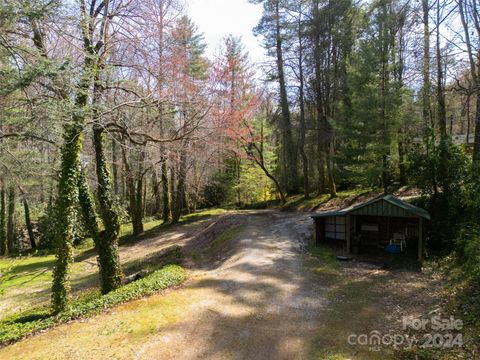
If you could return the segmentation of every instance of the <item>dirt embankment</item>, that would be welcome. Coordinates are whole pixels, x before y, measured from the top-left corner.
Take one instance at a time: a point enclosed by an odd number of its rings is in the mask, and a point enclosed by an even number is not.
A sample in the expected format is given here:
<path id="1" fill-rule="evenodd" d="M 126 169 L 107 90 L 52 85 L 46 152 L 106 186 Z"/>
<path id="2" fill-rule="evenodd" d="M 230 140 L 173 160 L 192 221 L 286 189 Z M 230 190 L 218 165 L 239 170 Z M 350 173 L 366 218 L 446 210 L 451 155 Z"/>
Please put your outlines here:
<path id="1" fill-rule="evenodd" d="M 345 197 L 340 196 L 336 198 L 330 199 L 325 199 L 316 204 L 307 210 L 309 211 L 328 211 L 337 210 L 360 204 L 373 199 L 384 194 L 380 191 L 367 191 L 357 195 L 353 195 Z M 419 188 L 406 187 L 402 187 L 393 193 L 393 195 L 403 200 L 407 201 L 411 199 L 417 198 L 421 196 L 421 192 Z"/>

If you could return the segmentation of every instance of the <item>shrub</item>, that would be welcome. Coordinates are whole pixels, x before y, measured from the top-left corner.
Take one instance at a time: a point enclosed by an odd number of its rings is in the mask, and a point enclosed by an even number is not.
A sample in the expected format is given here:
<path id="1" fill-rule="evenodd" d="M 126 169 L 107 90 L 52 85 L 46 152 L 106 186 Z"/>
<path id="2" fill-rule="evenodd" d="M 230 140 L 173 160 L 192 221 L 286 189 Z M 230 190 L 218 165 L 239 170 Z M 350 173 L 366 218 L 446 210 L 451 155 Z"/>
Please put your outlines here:
<path id="1" fill-rule="evenodd" d="M 146 296 L 167 288 L 178 285 L 184 281 L 185 277 L 185 272 L 180 266 L 174 265 L 169 265 L 140 280 L 131 283 L 102 296 L 99 292 L 92 292 L 84 294 L 72 302 L 68 307 L 68 309 L 54 316 L 48 307 L 35 308 L 28 311 L 5 318 L 0 323 L 0 344 L 3 345 L 14 342 L 28 335 L 75 319 L 88 317 L 99 313 L 104 310 L 119 304 Z"/>
<path id="2" fill-rule="evenodd" d="M 215 179 L 206 185 L 203 191 L 203 202 L 201 205 L 205 207 L 210 207 L 219 206 L 225 203 L 227 199 L 228 188 L 226 183 L 220 179 Z"/>
<path id="3" fill-rule="evenodd" d="M 480 225 L 473 223 L 469 224 L 465 224 L 461 227 L 456 241 L 457 255 L 457 259 L 458 263 L 463 269 L 468 278 L 480 279 Z"/>
<path id="4" fill-rule="evenodd" d="M 46 209 L 44 215 L 39 218 L 37 228 L 38 226 L 39 240 L 39 248 L 44 249 L 55 249 L 54 239 L 56 238 L 56 228 L 57 220 L 56 216 L 55 207 L 52 202 Z M 78 213 L 77 220 L 73 229 L 74 233 L 74 242 L 75 246 L 82 245 L 89 236 L 86 230 L 88 226 L 86 226 L 79 210 Z"/>
<path id="5" fill-rule="evenodd" d="M 478 300 L 480 296 L 480 225 L 473 223 L 463 224 L 460 230 L 456 242 L 456 253 L 455 251 L 456 262 L 455 266 L 458 271 L 452 271 L 453 275 L 452 282 L 455 297 L 454 300 L 461 313 L 462 318 L 466 323 L 471 325 L 480 326 L 480 303 Z"/>

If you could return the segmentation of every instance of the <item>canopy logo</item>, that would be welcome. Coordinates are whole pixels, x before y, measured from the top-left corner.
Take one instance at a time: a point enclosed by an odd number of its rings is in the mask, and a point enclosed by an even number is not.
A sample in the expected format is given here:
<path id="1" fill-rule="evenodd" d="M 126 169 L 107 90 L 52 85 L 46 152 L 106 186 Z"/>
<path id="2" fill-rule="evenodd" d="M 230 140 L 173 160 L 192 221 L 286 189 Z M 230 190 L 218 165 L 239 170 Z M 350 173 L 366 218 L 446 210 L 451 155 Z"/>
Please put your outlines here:
<path id="1" fill-rule="evenodd" d="M 435 316 L 429 319 L 416 319 L 411 317 L 402 319 L 402 327 L 405 332 L 410 331 L 420 332 L 420 334 L 396 333 L 391 332 L 384 334 L 377 330 L 374 330 L 367 334 L 350 334 L 347 339 L 348 344 L 354 346 L 368 346 L 369 350 L 378 352 L 383 347 L 392 347 L 395 349 L 410 349 L 416 346 L 422 348 L 431 348 L 444 349 L 463 346 L 463 335 L 457 331 L 463 329 L 463 321 L 451 317 L 445 320 L 439 316 Z M 432 331 L 427 333 L 425 331 Z"/>

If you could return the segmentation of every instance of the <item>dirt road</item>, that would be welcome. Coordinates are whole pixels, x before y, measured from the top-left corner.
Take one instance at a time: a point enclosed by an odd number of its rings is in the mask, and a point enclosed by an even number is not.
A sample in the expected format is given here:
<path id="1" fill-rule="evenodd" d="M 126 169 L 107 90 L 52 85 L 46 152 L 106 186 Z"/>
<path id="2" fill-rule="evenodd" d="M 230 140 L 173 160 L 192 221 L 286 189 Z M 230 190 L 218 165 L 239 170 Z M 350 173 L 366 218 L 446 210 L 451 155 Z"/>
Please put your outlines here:
<path id="1" fill-rule="evenodd" d="M 247 224 L 239 235 L 239 239 L 229 251 L 234 254 L 218 268 L 200 274 L 196 273 L 196 278 L 188 283 L 184 292 L 196 291 L 201 301 L 192 303 L 185 310 L 185 319 L 163 330 L 161 336 L 144 344 L 137 355 L 138 359 L 163 359 L 175 354 L 181 359 L 218 358 L 255 359 L 286 359 L 305 358 L 309 348 L 309 342 L 315 335 L 320 310 L 323 306 L 322 287 L 311 281 L 309 272 L 303 266 L 301 251 L 301 235 L 309 230 L 308 216 L 302 215 L 264 214 L 250 216 Z"/>

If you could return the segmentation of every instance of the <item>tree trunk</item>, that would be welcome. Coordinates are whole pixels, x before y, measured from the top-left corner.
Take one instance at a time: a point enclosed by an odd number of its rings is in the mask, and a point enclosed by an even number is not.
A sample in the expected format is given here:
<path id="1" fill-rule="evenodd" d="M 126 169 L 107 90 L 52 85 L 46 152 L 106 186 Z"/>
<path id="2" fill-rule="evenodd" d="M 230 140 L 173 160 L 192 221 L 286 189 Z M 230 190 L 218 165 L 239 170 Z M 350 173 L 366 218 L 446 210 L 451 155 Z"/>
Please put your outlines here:
<path id="1" fill-rule="evenodd" d="M 315 25 L 313 38 L 314 44 L 314 69 L 315 73 L 314 86 L 315 106 L 317 122 L 317 151 L 318 161 L 317 165 L 318 171 L 318 194 L 325 194 L 325 168 L 326 160 L 325 162 L 326 146 L 326 119 L 323 107 L 322 80 L 322 72 L 321 70 L 322 64 L 320 44 L 320 33 L 321 29 L 319 28 L 321 21 L 318 9 L 318 1 L 314 2 L 313 16 L 315 20 Z"/>
<path id="2" fill-rule="evenodd" d="M 141 214 L 141 204 L 138 204 L 139 197 L 138 194 L 138 186 L 140 185 L 140 202 L 141 200 L 141 192 L 142 194 L 141 186 L 142 184 L 138 184 L 138 179 L 136 180 L 129 166 L 125 150 L 123 150 L 123 159 L 125 170 L 126 182 L 126 186 L 128 195 L 129 205 L 129 211 L 131 219 L 133 231 L 133 234 L 136 235 L 143 233 L 143 224 Z"/>
<path id="3" fill-rule="evenodd" d="M 301 157 L 302 157 L 304 190 L 304 199 L 310 199 L 309 178 L 309 168 L 308 157 L 305 151 L 306 130 L 305 111 L 304 84 L 303 57 L 303 46 L 302 23 L 302 18 L 299 14 L 298 32 L 299 50 L 299 59 L 298 63 L 299 71 L 299 92 L 300 114 L 300 142 L 299 146 Z M 300 9 L 300 15 L 301 13 L 301 7 Z"/>
<path id="4" fill-rule="evenodd" d="M 471 117 L 470 111 L 471 113 L 470 106 L 470 97 L 468 94 L 466 105 L 466 121 L 467 125 L 466 136 L 466 141 L 465 145 L 468 147 L 469 146 L 469 142 L 471 130 L 471 120 L 470 115 Z"/>
<path id="5" fill-rule="evenodd" d="M 280 182 L 270 172 L 267 168 L 265 164 L 264 153 L 264 124 L 262 121 L 261 125 L 260 136 L 260 146 L 254 143 L 251 143 L 244 147 L 247 155 L 254 160 L 257 165 L 264 171 L 265 175 L 273 181 L 280 197 L 281 201 L 283 205 L 287 203 L 287 200 L 281 186 Z M 253 149 L 255 149 L 259 156 L 254 156 Z"/>
<path id="6" fill-rule="evenodd" d="M 431 95 L 430 65 L 430 40 L 429 17 L 429 0 L 422 0 L 423 18 L 424 33 L 423 36 L 424 43 L 423 56 L 423 70 L 422 68 L 423 82 L 422 94 L 423 102 L 423 110 L 422 114 L 423 120 L 426 129 L 426 136 L 427 140 L 431 135 L 431 132 L 434 128 L 434 124 L 432 124 Z"/>
<path id="7" fill-rule="evenodd" d="M 274 183 L 281 200 L 281 201 L 284 206 L 287 202 L 287 200 L 280 184 L 277 179 L 273 176 L 263 164 L 259 164 L 259 165 L 264 172 L 267 177 L 271 179 Z"/>
<path id="8" fill-rule="evenodd" d="M 440 30 L 440 21 L 441 23 L 440 14 L 441 12 L 440 1 L 437 1 L 437 11 L 436 18 L 437 22 L 436 39 L 436 50 L 437 72 L 437 118 L 440 135 L 440 155 L 439 172 L 438 177 L 443 189 L 443 192 L 447 195 L 450 191 L 450 183 L 446 182 L 448 169 L 447 164 L 449 155 L 447 127 L 446 104 L 444 84 L 444 77 L 441 51 Z"/>
<path id="9" fill-rule="evenodd" d="M 325 189 L 325 158 L 324 145 L 321 141 L 317 141 L 317 147 L 318 165 L 317 163 L 318 171 L 318 192 L 321 196 L 321 194 L 325 194 L 326 190 Z M 322 133 L 321 129 L 317 132 Z M 319 137 L 322 135 L 318 135 Z"/>
<path id="10" fill-rule="evenodd" d="M 170 172 L 170 189 L 172 208 L 172 217 L 173 215 L 173 210 L 177 201 L 176 185 L 176 164 L 172 164 Z"/>
<path id="11" fill-rule="evenodd" d="M 80 2 L 80 8 L 82 16 L 81 27 L 84 55 L 84 63 L 79 84 L 76 90 L 75 108 L 72 113 L 71 120 L 64 125 L 63 140 L 63 146 L 61 152 L 61 165 L 60 178 L 58 184 L 58 195 L 56 207 L 57 223 L 56 237 L 57 253 L 57 260 L 53 270 L 52 297 L 53 309 L 55 313 L 63 311 L 66 307 L 71 293 L 70 280 L 70 269 L 73 258 L 74 225 L 77 219 L 78 179 L 80 164 L 79 157 L 82 149 L 83 133 L 86 114 L 86 108 L 88 104 L 95 73 L 98 66 L 97 54 L 99 54 L 104 46 L 103 41 L 95 42 L 92 36 L 92 29 L 88 25 L 95 22 L 87 17 L 86 2 Z M 102 26 L 106 25 L 106 21 L 112 18 L 103 15 Z M 108 13 L 108 2 L 104 11 Z"/>
<path id="12" fill-rule="evenodd" d="M 78 193 L 79 203 L 83 219 L 89 236 L 93 239 L 96 245 L 98 239 L 99 229 L 99 225 L 97 219 L 97 215 L 95 210 L 95 206 L 93 197 L 90 191 L 88 183 L 84 170 L 80 168 L 78 178 Z"/>
<path id="13" fill-rule="evenodd" d="M 442 143 L 446 141 L 448 137 L 447 132 L 447 127 L 446 108 L 444 86 L 444 80 L 442 60 L 441 50 L 440 33 L 440 6 L 440 2 L 437 2 L 437 20 L 436 41 L 437 75 L 437 119 L 439 127 L 440 134 L 440 138 Z"/>
<path id="14" fill-rule="evenodd" d="M 77 184 L 79 164 L 79 157 L 82 147 L 83 136 L 82 135 L 84 118 L 83 115 L 74 115 L 74 124 L 69 124 L 65 125 L 64 142 L 61 154 L 61 164 L 60 179 L 58 185 L 58 195 L 56 207 L 57 221 L 56 241 L 57 249 L 57 260 L 53 269 L 52 300 L 54 311 L 57 313 L 65 309 L 68 302 L 71 290 L 70 285 L 70 265 L 73 261 L 73 250 L 74 234 L 73 230 L 76 219 L 76 201 L 78 198 L 78 189 Z M 87 101 L 87 94 L 80 93 L 77 103 L 78 108 L 83 109 Z"/>
<path id="15" fill-rule="evenodd" d="M 389 192 L 389 186 L 390 180 L 388 168 L 388 155 L 384 154 L 383 156 L 382 154 L 382 185 L 384 194 L 388 194 Z"/>
<path id="16" fill-rule="evenodd" d="M 100 273 L 102 294 L 105 294 L 121 286 L 122 274 L 118 250 L 118 237 L 120 229 L 120 223 L 118 214 L 114 209 L 111 179 L 107 163 L 107 159 L 105 151 L 105 140 L 106 136 L 104 128 L 100 125 L 94 125 L 93 132 L 98 186 L 97 191 L 99 212 L 105 229 L 99 234 L 96 246 L 99 256 Z"/>
<path id="17" fill-rule="evenodd" d="M 167 159 L 165 158 L 163 162 L 161 167 L 162 173 L 161 175 L 162 179 L 162 201 L 163 199 L 162 217 L 165 224 L 171 222 L 172 218 L 171 205 L 171 201 L 169 189 L 169 185 L 168 170 Z"/>
<path id="18" fill-rule="evenodd" d="M 337 196 L 336 186 L 334 176 L 334 145 L 333 138 L 330 142 L 329 147 L 329 153 L 327 159 L 327 164 L 328 180 L 330 196 L 332 198 L 336 198 Z"/>
<path id="19" fill-rule="evenodd" d="M 138 218 L 137 230 L 141 228 L 141 232 L 145 231 L 143 225 L 144 209 L 144 177 L 145 177 L 144 170 L 144 165 L 146 154 L 145 147 L 142 147 L 140 154 L 139 165 L 137 173 L 136 182 L 136 202 L 137 208 L 136 210 Z"/>
<path id="20" fill-rule="evenodd" d="M 185 201 L 186 197 L 186 170 L 187 162 L 186 153 L 185 149 L 183 149 L 180 156 L 179 172 L 177 190 L 175 198 L 176 201 L 174 205 L 172 222 L 176 224 L 179 220 L 186 205 Z M 183 145 L 186 146 L 186 144 Z"/>
<path id="21" fill-rule="evenodd" d="M 154 199 L 154 206 L 152 210 L 152 215 L 156 216 L 157 218 L 161 218 L 162 214 L 161 215 L 162 204 L 161 189 L 160 191 L 161 184 L 158 174 L 156 170 L 153 170 L 152 177 L 152 192 Z"/>
<path id="22" fill-rule="evenodd" d="M 284 69 L 282 42 L 279 5 L 279 0 L 275 1 L 276 29 L 276 45 L 277 67 L 280 94 L 281 118 L 282 147 L 284 175 L 283 177 L 286 182 L 286 188 L 288 193 L 294 193 L 298 191 L 298 181 L 297 166 L 296 162 L 297 154 L 293 139 L 291 121 L 291 116 L 289 106 Z"/>
<path id="23" fill-rule="evenodd" d="M 31 221 L 30 214 L 30 210 L 28 201 L 26 197 L 23 198 L 25 221 L 25 223 L 27 228 L 30 244 L 32 249 L 36 249 L 36 243 L 34 235 L 33 228 Z"/>
<path id="24" fill-rule="evenodd" d="M 8 207 L 7 230 L 7 250 L 9 254 L 14 250 L 15 244 L 16 227 L 15 220 L 15 200 L 16 195 L 15 192 L 15 188 L 11 185 L 8 192 Z"/>
<path id="25" fill-rule="evenodd" d="M 145 218 L 147 210 L 147 208 L 146 210 L 148 204 L 147 199 L 147 188 L 148 182 L 146 177 L 145 176 L 143 180 L 142 201 L 142 219 Z"/>
<path id="26" fill-rule="evenodd" d="M 125 164 L 122 160 L 122 165 L 123 165 L 121 173 L 120 182 L 120 187 L 122 203 L 128 202 L 129 200 L 128 190 L 127 183 L 127 174 Z M 124 146 L 123 142 L 120 146 Z M 122 149 L 122 153 L 123 155 L 123 151 Z"/>
<path id="27" fill-rule="evenodd" d="M 0 192 L 0 255 L 7 255 L 8 251 L 7 242 L 7 233 L 6 231 L 7 213 L 6 192 L 4 183 L 2 180 L 2 184 Z"/>
<path id="28" fill-rule="evenodd" d="M 480 94 L 480 90 L 478 90 L 476 98 L 476 102 L 475 123 L 475 127 L 474 146 L 474 150 L 473 157 L 474 165 L 480 168 Z"/>
<path id="29" fill-rule="evenodd" d="M 405 145 L 403 141 L 403 139 L 402 139 L 398 141 L 398 146 L 399 166 L 399 181 L 401 186 L 403 186 L 407 184 L 406 172 L 405 157 L 406 153 L 405 149 Z M 401 138 L 403 135 L 402 131 L 399 135 Z"/>
<path id="30" fill-rule="evenodd" d="M 112 147 L 112 166 L 113 186 L 113 194 L 118 196 L 119 192 L 118 167 L 117 146 L 116 140 L 113 137 L 111 141 Z"/>
<path id="31" fill-rule="evenodd" d="M 458 1 L 461 22 L 464 29 L 465 43 L 467 49 L 467 53 L 469 61 L 471 78 L 473 82 L 473 87 L 476 91 L 476 106 L 475 119 L 474 121 L 475 125 L 473 159 L 473 166 L 480 168 L 480 89 L 480 48 L 477 49 L 476 60 L 472 46 L 472 42 L 470 36 L 470 29 L 472 26 L 467 24 L 466 16 L 467 12 L 464 5 L 465 5 L 464 0 Z M 478 36 L 480 39 L 480 17 L 476 1 L 473 1 L 471 15 L 474 19 L 474 27 L 476 30 Z"/>

